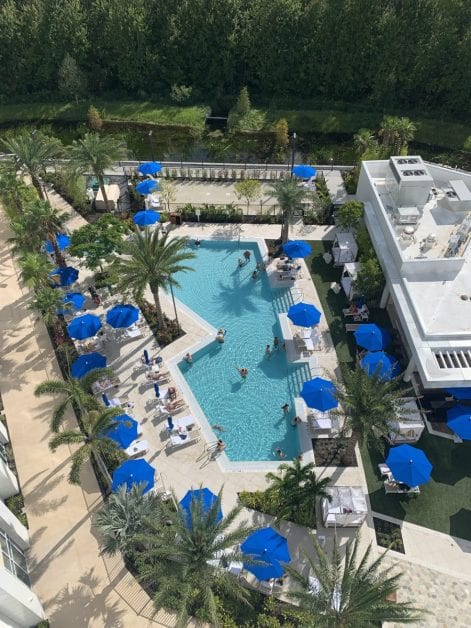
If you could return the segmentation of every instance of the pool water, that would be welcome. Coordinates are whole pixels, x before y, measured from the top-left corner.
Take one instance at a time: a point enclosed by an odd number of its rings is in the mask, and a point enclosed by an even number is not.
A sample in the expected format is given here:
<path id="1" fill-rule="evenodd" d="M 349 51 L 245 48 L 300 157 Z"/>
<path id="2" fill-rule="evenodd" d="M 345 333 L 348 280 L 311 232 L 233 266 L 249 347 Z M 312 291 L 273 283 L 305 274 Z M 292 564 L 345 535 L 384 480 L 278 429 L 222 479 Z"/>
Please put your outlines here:
<path id="1" fill-rule="evenodd" d="M 251 278 L 257 261 L 262 261 L 257 243 L 217 242 L 204 241 L 196 251 L 196 258 L 189 262 L 195 270 L 175 276 L 182 287 L 175 289 L 175 296 L 216 328 L 226 328 L 226 338 L 223 344 L 214 341 L 193 355 L 193 363 L 180 362 L 179 367 L 210 424 L 223 426 L 223 433 L 215 431 L 215 438 L 221 436 L 226 444 L 226 453 L 231 461 L 259 461 L 276 460 L 275 449 L 280 447 L 286 455 L 286 459 L 292 459 L 299 454 L 299 444 L 295 426 L 290 425 L 293 414 L 293 397 L 298 395 L 303 383 L 309 376 L 306 365 L 292 366 L 288 364 L 282 343 L 277 313 L 287 311 L 292 302 L 288 289 L 271 290 L 267 275 L 262 271 L 255 280 Z M 243 256 L 244 249 L 252 253 L 250 262 L 242 267 L 238 267 L 238 258 Z M 249 368 L 248 377 L 243 381 L 236 367 Z M 281 338 L 279 351 L 273 351 L 273 336 Z M 290 412 L 286 415 L 280 407 L 289 402 Z M 271 345 L 272 354 L 269 358 L 265 353 L 267 343 Z"/>

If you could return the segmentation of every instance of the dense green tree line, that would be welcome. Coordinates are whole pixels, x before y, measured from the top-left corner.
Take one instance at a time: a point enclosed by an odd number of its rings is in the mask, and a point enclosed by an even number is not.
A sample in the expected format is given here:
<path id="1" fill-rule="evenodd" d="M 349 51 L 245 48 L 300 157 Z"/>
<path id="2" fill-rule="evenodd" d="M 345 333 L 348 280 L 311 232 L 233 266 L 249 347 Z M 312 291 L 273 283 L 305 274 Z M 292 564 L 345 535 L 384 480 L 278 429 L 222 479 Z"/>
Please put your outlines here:
<path id="1" fill-rule="evenodd" d="M 61 83 L 59 71 L 68 53 L 83 74 L 83 84 L 93 94 L 110 94 L 137 97 L 168 98 L 172 92 L 187 95 L 190 91 L 174 91 L 181 86 L 191 88 L 192 99 L 226 104 L 225 96 L 237 93 L 246 84 L 257 98 L 317 98 L 367 103 L 380 107 L 428 108 L 465 116 L 470 113 L 469 88 L 471 84 L 471 3 L 467 0 L 279 0 L 120 0 L 3 0 L 0 7 L 0 39 L 2 46 L 0 69 L 0 93 L 6 98 L 57 92 Z"/>

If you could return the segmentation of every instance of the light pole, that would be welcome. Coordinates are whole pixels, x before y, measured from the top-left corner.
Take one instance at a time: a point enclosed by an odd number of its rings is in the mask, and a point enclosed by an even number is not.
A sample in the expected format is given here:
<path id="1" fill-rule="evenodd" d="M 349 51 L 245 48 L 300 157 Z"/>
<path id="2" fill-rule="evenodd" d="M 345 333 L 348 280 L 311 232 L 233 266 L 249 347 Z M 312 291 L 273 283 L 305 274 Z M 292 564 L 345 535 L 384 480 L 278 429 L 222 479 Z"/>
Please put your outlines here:
<path id="1" fill-rule="evenodd" d="M 150 129 L 148 133 L 148 137 L 149 143 L 151 156 L 153 161 L 155 162 L 155 157 L 153 144 L 152 139 L 153 131 L 151 130 Z"/>
<path id="2" fill-rule="evenodd" d="M 292 137 L 292 142 L 291 163 L 291 171 L 290 176 L 291 180 L 293 176 L 293 171 L 295 159 L 296 146 L 296 142 L 297 136 L 296 132 L 293 132 Z"/>
<path id="3" fill-rule="evenodd" d="M 330 165 L 331 172 L 333 169 L 333 161 L 334 161 L 333 157 L 330 157 L 329 159 Z"/>
<path id="4" fill-rule="evenodd" d="M 172 300 L 174 309 L 175 319 L 177 326 L 178 333 L 180 334 L 180 330 L 181 331 L 178 317 L 177 312 L 174 294 L 173 290 L 172 283 L 169 283 Z"/>

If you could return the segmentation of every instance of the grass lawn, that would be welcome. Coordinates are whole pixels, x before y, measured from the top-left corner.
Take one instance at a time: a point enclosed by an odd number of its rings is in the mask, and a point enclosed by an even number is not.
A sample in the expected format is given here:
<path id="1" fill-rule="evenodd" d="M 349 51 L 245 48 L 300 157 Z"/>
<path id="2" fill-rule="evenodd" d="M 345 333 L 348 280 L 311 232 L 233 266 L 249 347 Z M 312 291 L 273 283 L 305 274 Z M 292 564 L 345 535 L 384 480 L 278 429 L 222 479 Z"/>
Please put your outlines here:
<path id="1" fill-rule="evenodd" d="M 209 112 L 209 108 L 204 106 L 190 106 L 184 107 L 165 105 L 148 101 L 135 102 L 105 101 L 96 100 L 92 102 L 70 103 L 35 103 L 0 105 L 0 124 L 11 122 L 38 120 L 48 121 L 79 122 L 86 120 L 88 108 L 92 104 L 97 107 L 105 120 L 147 123 L 161 125 L 185 126 L 203 130 L 206 117 Z"/>
<path id="2" fill-rule="evenodd" d="M 386 495 L 378 473 L 377 463 L 384 462 L 384 457 L 376 451 L 364 447 L 361 451 L 373 511 L 463 538 L 471 541 L 471 442 L 456 444 L 449 440 L 429 434 L 425 432 L 417 446 L 423 449 L 433 466 L 432 478 L 429 483 L 421 486 L 421 494 L 415 498 L 404 495 Z M 331 242 L 310 241 L 313 252 L 306 260 L 322 304 L 341 367 L 353 366 L 356 350 L 353 334 L 345 332 L 344 321 L 341 310 L 349 303 L 342 291 L 337 296 L 328 288 L 332 282 L 340 282 L 341 270 L 325 263 L 322 257 L 323 253 L 331 249 Z M 392 327 L 386 310 L 373 309 L 369 320 L 390 329 Z"/>

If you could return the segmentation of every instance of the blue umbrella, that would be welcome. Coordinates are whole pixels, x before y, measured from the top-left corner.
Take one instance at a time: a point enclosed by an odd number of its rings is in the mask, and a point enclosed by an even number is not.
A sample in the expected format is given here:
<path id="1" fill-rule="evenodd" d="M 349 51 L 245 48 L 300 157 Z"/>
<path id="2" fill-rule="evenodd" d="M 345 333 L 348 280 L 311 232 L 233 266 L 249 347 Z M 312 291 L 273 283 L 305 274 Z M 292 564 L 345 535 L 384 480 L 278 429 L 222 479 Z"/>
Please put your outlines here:
<path id="1" fill-rule="evenodd" d="M 128 447 L 137 438 L 139 423 L 126 414 L 115 416 L 112 420 L 116 422 L 116 425 L 107 431 L 105 435 L 119 444 L 124 449 Z"/>
<path id="2" fill-rule="evenodd" d="M 70 238 L 65 234 L 56 234 L 56 239 L 57 245 L 60 251 L 61 251 L 70 246 Z M 45 251 L 48 253 L 53 253 L 54 251 L 53 245 L 50 240 L 46 240 L 44 244 Z"/>
<path id="3" fill-rule="evenodd" d="M 404 483 L 410 487 L 414 487 L 429 481 L 432 469 L 432 465 L 422 450 L 408 445 L 401 445 L 390 449 L 386 462 L 392 473 L 396 481 Z"/>
<path id="4" fill-rule="evenodd" d="M 306 179 L 310 178 L 316 175 L 317 172 L 315 168 L 309 165 L 299 164 L 292 169 L 292 173 L 297 177 L 301 178 Z"/>
<path id="5" fill-rule="evenodd" d="M 92 353 L 82 355 L 76 359 L 73 363 L 71 367 L 71 373 L 74 378 L 80 378 L 87 374 L 90 371 L 98 368 L 102 368 L 106 367 L 107 362 L 107 358 L 99 353 L 94 352 Z"/>
<path id="6" fill-rule="evenodd" d="M 108 397 L 106 393 L 102 393 L 102 398 L 103 402 L 106 407 L 110 407 L 111 405 L 111 404 Z"/>
<path id="7" fill-rule="evenodd" d="M 203 513 L 208 513 L 209 511 L 217 501 L 218 497 L 207 488 L 203 488 L 204 489 L 189 490 L 179 503 L 184 513 L 187 525 L 187 527 L 191 529 L 192 525 L 192 515 L 191 510 L 199 501 Z M 219 507 L 216 517 L 215 522 L 219 522 L 223 519 L 223 515 L 221 507 Z"/>
<path id="8" fill-rule="evenodd" d="M 370 351 L 378 351 L 388 346 L 391 341 L 391 337 L 388 331 L 375 324 L 361 324 L 354 333 L 355 340 L 358 345 Z"/>
<path id="9" fill-rule="evenodd" d="M 80 293 L 67 292 L 64 296 L 62 300 L 66 307 L 62 308 L 56 310 L 57 314 L 62 315 L 66 314 L 75 309 L 81 309 L 86 301 L 85 297 Z"/>
<path id="10" fill-rule="evenodd" d="M 334 408 L 338 406 L 338 401 L 335 396 L 336 388 L 334 384 L 330 381 L 319 377 L 317 377 L 304 383 L 301 392 L 301 396 L 309 407 L 317 409 L 321 411 L 326 411 Z"/>
<path id="11" fill-rule="evenodd" d="M 160 392 L 159 385 L 155 383 L 154 385 L 154 389 L 156 398 L 160 398 Z"/>
<path id="12" fill-rule="evenodd" d="M 150 360 L 148 352 L 146 349 L 144 349 L 143 354 L 144 360 L 146 365 L 148 365 L 150 364 Z"/>
<path id="13" fill-rule="evenodd" d="M 160 218 L 160 214 L 153 210 L 144 210 L 136 213 L 133 218 L 133 222 L 137 225 L 142 227 L 144 226 L 148 226 L 156 224 Z"/>
<path id="14" fill-rule="evenodd" d="M 401 370 L 400 366 L 394 357 L 386 353 L 378 351 L 379 352 L 368 352 L 361 361 L 360 363 L 364 370 L 370 375 L 377 375 L 380 379 L 389 380 L 400 374 Z"/>
<path id="15" fill-rule="evenodd" d="M 61 267 L 57 268 L 49 273 L 49 277 L 58 277 L 60 282 L 53 281 L 54 285 L 59 285 L 63 287 L 68 286 L 74 283 L 78 279 L 79 271 L 73 267 L 67 266 L 69 267 Z"/>
<path id="16" fill-rule="evenodd" d="M 293 240 L 286 243 L 282 245 L 283 252 L 290 258 L 303 258 L 307 256 L 312 253 L 312 249 L 310 245 L 304 241 L 298 240 Z"/>
<path id="17" fill-rule="evenodd" d="M 159 184 L 155 181 L 150 179 L 146 179 L 146 180 L 141 182 L 136 185 L 136 191 L 142 195 L 146 195 L 152 192 L 157 189 L 159 189 Z"/>
<path id="18" fill-rule="evenodd" d="M 471 400 L 471 388 L 467 387 L 469 388 L 449 388 L 445 389 L 448 393 L 452 395 L 458 400 Z"/>
<path id="19" fill-rule="evenodd" d="M 126 485 L 126 492 L 130 491 L 133 485 L 141 483 L 146 483 L 143 493 L 147 493 L 154 485 L 155 469 L 146 461 L 141 459 L 139 460 L 126 460 L 113 472 L 112 491 L 115 492 L 124 484 Z"/>
<path id="20" fill-rule="evenodd" d="M 286 538 L 280 535 L 277 531 L 270 527 L 253 532 L 241 545 L 241 551 L 255 561 L 262 561 L 267 564 L 255 565 L 248 563 L 244 563 L 244 568 L 251 572 L 258 580 L 267 580 L 273 578 L 278 578 L 283 575 L 284 570 L 280 563 L 289 563 L 291 559 Z"/>
<path id="21" fill-rule="evenodd" d="M 471 440 L 471 407 L 458 405 L 447 411 L 447 426 L 454 431 L 458 436 L 464 440 Z"/>
<path id="22" fill-rule="evenodd" d="M 152 161 L 153 162 L 148 162 L 141 164 L 138 168 L 138 172 L 143 175 L 153 175 L 161 171 L 162 167 L 160 163 Z"/>
<path id="23" fill-rule="evenodd" d="M 118 304 L 106 312 L 106 322 L 114 328 L 125 328 L 130 326 L 138 320 L 140 311 L 137 307 L 127 304 Z"/>
<path id="24" fill-rule="evenodd" d="M 290 307 L 288 311 L 288 316 L 293 323 L 298 326 L 310 327 L 319 323 L 321 316 L 321 314 L 317 308 L 313 305 L 301 302 Z"/>
<path id="25" fill-rule="evenodd" d="M 72 320 L 67 326 L 67 330 L 71 338 L 79 339 L 80 340 L 88 338 L 95 335 L 102 325 L 99 317 L 91 314 L 86 314 Z"/>

